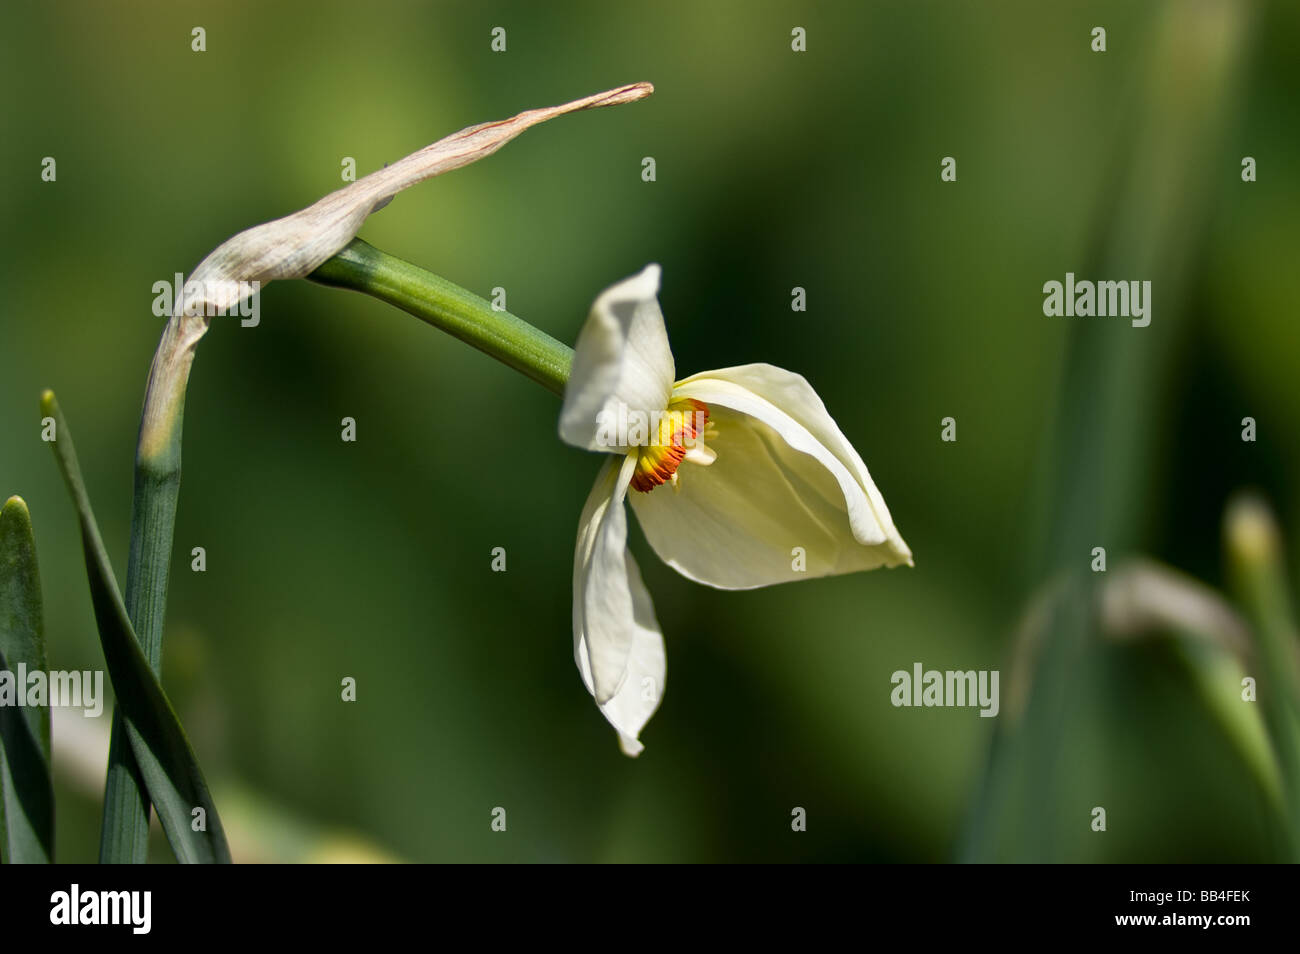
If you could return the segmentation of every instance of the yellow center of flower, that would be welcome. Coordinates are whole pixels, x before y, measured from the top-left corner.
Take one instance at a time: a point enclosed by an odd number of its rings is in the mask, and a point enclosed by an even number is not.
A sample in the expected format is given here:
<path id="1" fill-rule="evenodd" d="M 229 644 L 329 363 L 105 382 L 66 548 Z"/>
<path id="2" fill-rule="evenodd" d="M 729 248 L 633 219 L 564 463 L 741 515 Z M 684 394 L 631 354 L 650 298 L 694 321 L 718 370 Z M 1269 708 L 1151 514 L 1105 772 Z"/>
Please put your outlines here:
<path id="1" fill-rule="evenodd" d="M 650 444 L 636 448 L 637 464 L 632 476 L 631 487 L 639 492 L 648 492 L 667 481 L 678 486 L 677 469 L 684 460 L 706 465 L 712 462 L 714 455 L 703 443 L 704 438 L 714 436 L 715 432 L 709 424 L 710 414 L 707 405 L 695 399 L 683 399 L 670 403 L 666 411 L 660 416 L 656 432 L 651 434 Z"/>

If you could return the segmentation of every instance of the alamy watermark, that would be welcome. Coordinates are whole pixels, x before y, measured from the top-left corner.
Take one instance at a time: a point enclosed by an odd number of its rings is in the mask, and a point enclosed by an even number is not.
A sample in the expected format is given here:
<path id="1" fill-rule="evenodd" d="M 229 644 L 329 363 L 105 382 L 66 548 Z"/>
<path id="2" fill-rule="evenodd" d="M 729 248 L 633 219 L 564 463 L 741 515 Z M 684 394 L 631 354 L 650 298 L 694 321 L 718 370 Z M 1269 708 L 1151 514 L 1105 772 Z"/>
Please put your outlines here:
<path id="1" fill-rule="evenodd" d="M 185 281 L 182 273 L 175 273 L 173 283 L 161 280 L 152 284 L 154 296 L 152 308 L 154 316 L 165 317 L 182 314 L 210 316 L 238 316 L 242 327 L 256 327 L 260 322 L 260 281 L 251 282 L 227 280 L 205 282 Z"/>
<path id="2" fill-rule="evenodd" d="M 598 446 L 610 448 L 649 447 L 676 445 L 689 450 L 702 440 L 709 420 L 709 414 L 703 410 L 682 411 L 666 410 L 648 411 L 634 410 L 621 403 L 616 411 L 608 408 L 601 410 L 596 416 L 596 441 Z"/>
<path id="3" fill-rule="evenodd" d="M 104 709 L 103 671 L 58 671 L 28 670 L 25 663 L 19 663 L 16 670 L 0 669 L 0 706 L 20 707 L 52 707 L 81 708 L 86 718 L 100 717 Z"/>
<path id="4" fill-rule="evenodd" d="M 58 926 L 92 925 L 97 926 L 129 926 L 136 935 L 151 933 L 151 890 L 98 891 L 81 889 L 80 884 L 72 883 L 68 891 L 57 891 L 51 894 L 50 924 Z"/>
<path id="5" fill-rule="evenodd" d="M 1129 318 L 1133 327 L 1147 327 L 1151 320 L 1152 281 L 1075 281 L 1074 273 L 1067 271 L 1064 283 L 1052 279 L 1043 285 L 1044 300 L 1043 314 L 1050 317 L 1118 317 Z"/>
<path id="6" fill-rule="evenodd" d="M 924 669 L 922 663 L 916 662 L 911 672 L 904 670 L 895 671 L 891 677 L 891 702 L 896 707 L 980 707 L 980 717 L 996 717 L 1000 709 L 999 670 L 944 671 Z"/>

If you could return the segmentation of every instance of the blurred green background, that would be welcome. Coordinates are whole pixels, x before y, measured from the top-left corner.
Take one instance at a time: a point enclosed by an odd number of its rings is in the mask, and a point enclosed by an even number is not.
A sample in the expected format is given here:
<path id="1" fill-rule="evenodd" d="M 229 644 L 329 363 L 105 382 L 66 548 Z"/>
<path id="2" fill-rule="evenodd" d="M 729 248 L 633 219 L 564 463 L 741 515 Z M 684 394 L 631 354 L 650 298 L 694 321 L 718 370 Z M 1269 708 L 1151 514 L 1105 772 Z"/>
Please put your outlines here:
<path id="1" fill-rule="evenodd" d="M 118 575 L 125 574 L 134 445 L 146 372 L 161 329 L 150 290 L 244 227 L 289 213 L 339 186 L 343 156 L 364 174 L 458 128 L 643 79 L 658 89 L 645 103 L 565 117 L 529 132 L 494 157 L 406 192 L 363 227 L 360 237 L 484 295 L 502 285 L 511 311 L 571 344 L 596 293 L 653 260 L 664 265 L 663 306 L 680 373 L 761 360 L 804 373 L 865 459 L 917 561 L 915 567 L 732 594 L 682 580 L 630 532 L 668 642 L 670 683 L 639 760 L 624 759 L 573 667 L 570 611 L 573 534 L 599 460 L 558 443 L 556 400 L 527 380 L 383 303 L 298 280 L 266 288 L 257 329 L 218 319 L 199 349 L 190 386 L 163 676 L 216 793 L 237 860 L 391 857 L 412 860 L 1277 860 L 1282 822 L 1165 640 L 1108 641 L 1077 617 L 1040 635 L 1071 650 L 1032 683 L 1030 755 L 1008 744 L 1003 767 L 989 769 L 995 724 L 1006 724 L 1015 633 L 1031 600 L 1063 572 L 1086 572 L 1092 546 L 1106 546 L 1111 567 L 1143 553 L 1224 590 L 1223 511 L 1235 490 L 1254 487 L 1279 515 L 1292 594 L 1300 561 L 1300 341 L 1295 322 L 1300 130 L 1294 121 L 1300 10 L 1294 3 L 487 3 L 9 3 L 0 35 L 3 108 L 0 275 L 0 492 L 25 496 L 38 532 L 51 667 L 102 668 L 73 510 L 39 431 L 39 390 L 58 391 Z M 55 723 L 60 861 L 96 858 L 105 719 Z M 1003 716 L 981 720 L 974 710 L 893 708 L 890 673 L 912 667 L 1002 670 Z M 1153 324 L 1044 318 L 1042 284 L 1077 277 L 1153 280 Z M 357 443 L 339 441 L 341 417 L 358 420 Z M 342 677 L 358 679 L 358 702 L 340 702 Z M 508 52 L 490 51 L 491 27 L 507 28 Z M 794 285 L 807 288 L 808 312 L 790 313 Z M 493 807 L 507 808 L 508 833 L 489 830 Z M 958 181 L 939 181 L 943 156 L 957 158 Z M 193 546 L 207 548 L 207 572 L 189 571 Z M 508 572 L 489 572 L 495 546 L 507 548 Z M 1092 27 L 1107 28 L 1107 53 L 1091 52 Z M 1092 807 L 1107 807 L 1108 831 L 1090 830 Z M 792 27 L 807 29 L 807 53 L 790 51 Z M 957 418 L 957 443 L 939 440 L 944 416 Z M 1245 155 L 1257 158 L 1259 182 L 1241 182 Z M 1241 442 L 1242 417 L 1257 419 L 1258 442 Z M 807 832 L 790 831 L 792 807 L 808 810 Z M 40 181 L 43 156 L 57 158 L 57 182 Z M 207 52 L 190 51 L 192 27 L 205 27 Z M 642 157 L 657 159 L 657 182 L 641 181 Z"/>

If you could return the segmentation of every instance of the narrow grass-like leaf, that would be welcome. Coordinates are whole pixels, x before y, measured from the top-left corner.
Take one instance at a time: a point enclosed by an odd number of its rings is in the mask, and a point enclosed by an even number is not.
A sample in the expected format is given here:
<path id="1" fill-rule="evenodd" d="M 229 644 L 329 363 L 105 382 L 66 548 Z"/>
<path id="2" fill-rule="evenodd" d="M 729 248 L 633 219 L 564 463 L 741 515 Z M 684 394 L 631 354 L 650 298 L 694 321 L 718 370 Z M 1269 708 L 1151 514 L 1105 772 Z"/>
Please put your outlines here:
<path id="1" fill-rule="evenodd" d="M 1103 637 L 1123 643 L 1155 638 L 1168 639 L 1202 701 L 1281 817 L 1288 817 L 1280 766 L 1259 706 L 1242 704 L 1242 679 L 1257 668 L 1258 649 L 1249 626 L 1216 591 L 1173 568 L 1148 559 L 1132 559 L 1112 571 L 1101 586 L 1101 629 Z"/>
<path id="2" fill-rule="evenodd" d="M 42 398 L 42 414 L 55 420 L 56 436 L 52 447 L 79 514 L 91 595 L 108 672 L 115 691 L 118 711 L 124 716 L 127 737 L 145 785 L 173 851 L 180 862 L 230 862 L 230 856 L 222 827 L 197 760 L 172 706 L 139 645 L 117 585 L 84 486 L 69 429 L 52 392 L 46 391 Z"/>
<path id="3" fill-rule="evenodd" d="M 633 83 L 557 106 L 525 111 L 508 120 L 478 124 L 455 133 L 345 187 L 292 215 L 245 230 L 217 247 L 190 274 L 161 339 L 150 370 L 137 447 L 134 503 L 125 600 L 145 657 L 158 668 L 179 485 L 183 410 L 189 373 L 197 345 L 216 314 L 227 314 L 269 281 L 306 276 L 350 242 L 368 215 L 383 207 L 396 194 L 426 179 L 483 159 L 532 126 L 567 113 L 634 102 L 653 93 L 650 83 Z M 115 715 L 106 788 L 100 861 L 141 861 L 147 853 L 148 805 L 119 720 Z M 532 375 L 554 391 L 557 368 L 567 376 L 568 360 L 561 354 Z M 535 358 L 552 352 L 536 334 L 522 344 L 537 351 L 510 352 Z M 444 327 L 455 322 L 456 315 L 443 315 Z"/>
<path id="4" fill-rule="evenodd" d="M 46 670 L 41 595 L 34 537 L 27 507 L 21 498 L 11 496 L 0 511 L 0 680 L 10 681 L 8 687 L 0 686 L 0 863 L 48 863 L 53 858 L 54 807 L 50 768 L 50 714 L 47 706 L 23 706 L 10 704 L 27 688 L 19 678 L 20 666 L 29 672 Z M 5 699 L 9 688 L 16 694 L 14 700 Z"/>
<path id="5" fill-rule="evenodd" d="M 1300 632 L 1289 591 L 1281 532 L 1269 505 L 1261 498 L 1248 492 L 1233 499 L 1225 514 L 1225 536 L 1230 586 L 1256 633 L 1259 657 L 1256 669 L 1259 702 L 1278 756 L 1285 787 L 1292 861 L 1300 860 L 1300 664 L 1297 649 L 1300 645 Z"/>

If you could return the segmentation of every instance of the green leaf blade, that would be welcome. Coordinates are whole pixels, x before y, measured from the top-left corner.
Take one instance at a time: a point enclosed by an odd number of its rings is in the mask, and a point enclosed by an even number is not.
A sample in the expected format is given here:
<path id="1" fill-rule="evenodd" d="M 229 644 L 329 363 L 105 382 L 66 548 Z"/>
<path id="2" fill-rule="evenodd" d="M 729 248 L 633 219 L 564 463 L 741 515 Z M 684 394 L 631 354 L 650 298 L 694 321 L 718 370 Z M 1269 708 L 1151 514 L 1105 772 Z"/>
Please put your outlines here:
<path id="1" fill-rule="evenodd" d="M 54 803 L 50 769 L 50 713 L 48 707 L 0 705 L 0 861 L 7 863 L 49 863 L 53 858 Z M 45 671 L 47 667 L 43 631 L 43 610 L 34 537 L 29 513 L 23 499 L 12 496 L 0 510 L 0 670 L 7 671 L 17 693 L 26 690 L 17 680 L 20 665 L 28 671 Z"/>
<path id="2" fill-rule="evenodd" d="M 135 761 L 177 860 L 186 863 L 229 863 L 230 856 L 221 823 L 198 762 L 173 708 L 141 648 L 130 621 L 107 556 L 82 479 L 69 429 L 52 392 L 44 393 L 41 413 L 55 419 L 56 439 L 51 445 L 78 511 L 92 601 L 107 667 Z M 202 809 L 202 830 L 198 830 L 197 810 Z"/>

